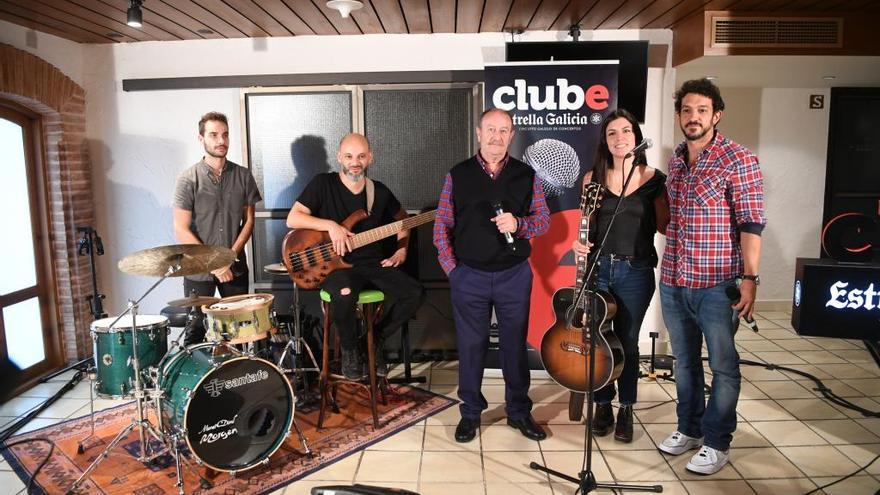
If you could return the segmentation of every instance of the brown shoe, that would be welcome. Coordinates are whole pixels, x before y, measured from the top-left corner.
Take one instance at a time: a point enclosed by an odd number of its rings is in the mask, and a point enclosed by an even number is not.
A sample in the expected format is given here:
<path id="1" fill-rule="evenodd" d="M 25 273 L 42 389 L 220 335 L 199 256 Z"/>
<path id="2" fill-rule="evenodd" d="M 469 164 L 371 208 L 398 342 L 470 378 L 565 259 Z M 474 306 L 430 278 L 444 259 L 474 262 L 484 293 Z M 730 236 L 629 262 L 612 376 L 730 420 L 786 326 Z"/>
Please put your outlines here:
<path id="1" fill-rule="evenodd" d="M 604 436 L 611 432 L 611 430 L 614 424 L 614 417 L 612 405 L 609 403 L 607 404 L 597 404 L 595 405 L 591 429 L 596 436 Z"/>
<path id="2" fill-rule="evenodd" d="M 626 443 L 632 442 L 633 436 L 633 409 L 632 405 L 621 405 L 619 408 L 617 418 L 617 423 L 614 435 L 615 440 Z"/>

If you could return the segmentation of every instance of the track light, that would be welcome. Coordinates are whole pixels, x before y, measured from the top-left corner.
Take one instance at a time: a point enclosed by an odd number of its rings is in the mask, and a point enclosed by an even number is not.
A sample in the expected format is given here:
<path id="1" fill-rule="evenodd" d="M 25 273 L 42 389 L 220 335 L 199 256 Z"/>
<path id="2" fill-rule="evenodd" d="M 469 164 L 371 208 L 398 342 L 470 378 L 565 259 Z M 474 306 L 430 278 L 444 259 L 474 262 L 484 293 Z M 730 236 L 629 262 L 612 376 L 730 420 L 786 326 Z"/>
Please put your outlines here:
<path id="1" fill-rule="evenodd" d="M 127 11 L 127 25 L 133 27 L 139 28 L 142 27 L 142 12 L 141 7 L 144 0 L 130 0 L 130 6 Z"/>

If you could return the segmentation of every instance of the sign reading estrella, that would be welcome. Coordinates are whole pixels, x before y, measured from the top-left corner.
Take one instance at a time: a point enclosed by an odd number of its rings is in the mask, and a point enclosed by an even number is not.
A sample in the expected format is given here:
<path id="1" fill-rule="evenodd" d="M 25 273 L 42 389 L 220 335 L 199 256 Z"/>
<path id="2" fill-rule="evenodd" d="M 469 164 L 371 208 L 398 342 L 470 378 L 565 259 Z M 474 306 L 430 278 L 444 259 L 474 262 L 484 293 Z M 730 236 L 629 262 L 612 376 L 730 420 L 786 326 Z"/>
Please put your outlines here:
<path id="1" fill-rule="evenodd" d="M 838 309 L 857 309 L 872 310 L 880 308 L 880 291 L 875 291 L 873 282 L 863 290 L 855 288 L 848 289 L 850 283 L 837 280 L 830 288 L 830 298 L 826 303 L 826 307 L 832 307 Z M 876 295 L 877 303 L 875 304 L 874 299 Z"/>

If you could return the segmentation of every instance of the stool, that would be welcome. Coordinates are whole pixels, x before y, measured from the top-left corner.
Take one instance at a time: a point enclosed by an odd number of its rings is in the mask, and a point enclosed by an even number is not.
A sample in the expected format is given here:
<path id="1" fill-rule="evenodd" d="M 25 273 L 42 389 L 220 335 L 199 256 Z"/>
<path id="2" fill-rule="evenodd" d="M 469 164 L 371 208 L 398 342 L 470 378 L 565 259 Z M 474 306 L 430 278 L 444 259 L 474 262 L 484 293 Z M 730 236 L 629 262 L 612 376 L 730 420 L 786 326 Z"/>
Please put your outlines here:
<path id="1" fill-rule="evenodd" d="M 353 380 L 346 379 L 343 375 L 330 374 L 330 342 L 329 338 L 332 321 L 330 316 L 329 305 L 332 296 L 327 292 L 321 289 L 320 294 L 322 312 L 324 317 L 323 334 L 322 363 L 319 384 L 321 399 L 321 404 L 317 428 L 322 430 L 325 410 L 329 402 L 335 403 L 336 388 L 341 382 L 368 388 L 374 429 L 379 429 L 377 402 L 377 392 L 381 394 L 382 405 L 386 405 L 385 391 L 387 382 L 384 378 L 382 387 L 377 387 L 377 379 L 375 369 L 374 324 L 384 300 L 384 293 L 378 290 L 362 290 L 358 295 L 357 303 L 362 308 L 359 312 L 366 329 L 369 385 Z M 336 357 L 339 357 L 339 336 L 335 335 L 334 346 Z"/>

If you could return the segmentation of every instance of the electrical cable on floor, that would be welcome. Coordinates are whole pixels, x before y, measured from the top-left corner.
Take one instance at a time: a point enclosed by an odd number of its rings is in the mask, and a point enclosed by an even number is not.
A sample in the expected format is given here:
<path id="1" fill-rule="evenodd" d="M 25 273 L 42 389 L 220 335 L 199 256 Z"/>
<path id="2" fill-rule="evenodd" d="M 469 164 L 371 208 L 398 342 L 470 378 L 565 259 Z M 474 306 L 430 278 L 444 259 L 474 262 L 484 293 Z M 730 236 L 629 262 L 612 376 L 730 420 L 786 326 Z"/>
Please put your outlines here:
<path id="1" fill-rule="evenodd" d="M 827 484 L 820 486 L 815 489 L 808 492 L 804 495 L 811 495 L 831 486 L 846 480 L 856 475 L 860 472 L 864 471 L 880 458 L 880 453 L 867 464 L 855 471 L 837 480 Z"/>
<path id="2" fill-rule="evenodd" d="M 55 445 L 51 440 L 41 437 L 27 439 L 21 440 L 0 446 L 0 450 L 6 450 L 13 446 L 21 444 L 37 442 L 44 442 L 49 444 L 49 452 L 36 468 L 26 484 L 26 492 L 31 493 L 31 487 L 38 474 L 51 458 L 54 451 Z"/>
<path id="3" fill-rule="evenodd" d="M 84 370 L 77 370 L 73 377 L 52 396 L 42 403 L 32 408 L 24 415 L 0 432 L 0 443 L 4 443 L 17 431 L 33 419 L 40 413 L 51 405 L 66 393 L 74 388 L 82 379 L 84 375 Z"/>

